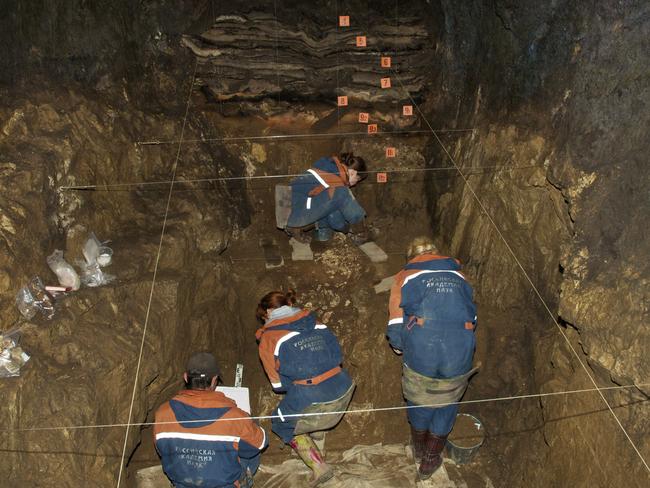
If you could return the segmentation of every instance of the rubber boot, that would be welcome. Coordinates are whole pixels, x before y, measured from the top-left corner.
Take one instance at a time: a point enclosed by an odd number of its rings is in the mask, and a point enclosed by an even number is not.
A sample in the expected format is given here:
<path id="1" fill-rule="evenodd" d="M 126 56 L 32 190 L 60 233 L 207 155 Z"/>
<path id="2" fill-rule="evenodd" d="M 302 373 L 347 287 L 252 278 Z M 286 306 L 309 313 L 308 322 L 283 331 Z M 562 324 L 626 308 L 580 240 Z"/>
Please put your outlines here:
<path id="1" fill-rule="evenodd" d="M 307 466 L 312 470 L 313 474 L 311 485 L 313 487 L 325 482 L 333 477 L 334 473 L 331 467 L 326 464 L 320 452 L 311 437 L 307 434 L 301 434 L 293 438 L 289 444 L 300 457 Z"/>
<path id="2" fill-rule="evenodd" d="M 447 436 L 438 436 L 427 431 L 425 447 L 421 463 L 418 470 L 418 478 L 421 480 L 429 479 L 442 464 L 442 459 L 441 454 L 446 443 Z"/>
<path id="3" fill-rule="evenodd" d="M 413 453 L 416 462 L 421 462 L 424 453 L 428 430 L 417 430 L 411 426 L 411 437 L 412 441 Z"/>
<path id="4" fill-rule="evenodd" d="M 350 224 L 350 230 L 348 234 L 353 243 L 358 246 L 370 241 L 369 233 L 366 224 L 365 220 L 354 224 Z"/>

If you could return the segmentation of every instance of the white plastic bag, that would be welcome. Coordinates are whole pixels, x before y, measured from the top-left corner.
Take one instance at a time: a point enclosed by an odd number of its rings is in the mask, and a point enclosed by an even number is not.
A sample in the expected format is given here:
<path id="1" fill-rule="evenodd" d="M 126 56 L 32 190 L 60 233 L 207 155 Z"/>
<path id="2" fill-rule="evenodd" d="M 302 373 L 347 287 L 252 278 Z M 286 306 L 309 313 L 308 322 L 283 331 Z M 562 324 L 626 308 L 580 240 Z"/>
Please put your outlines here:
<path id="1" fill-rule="evenodd" d="M 79 276 L 73 267 L 69 263 L 65 261 L 63 252 L 59 250 L 55 250 L 47 259 L 47 263 L 50 268 L 56 275 L 60 285 L 71 288 L 74 291 L 78 290 L 81 282 Z"/>

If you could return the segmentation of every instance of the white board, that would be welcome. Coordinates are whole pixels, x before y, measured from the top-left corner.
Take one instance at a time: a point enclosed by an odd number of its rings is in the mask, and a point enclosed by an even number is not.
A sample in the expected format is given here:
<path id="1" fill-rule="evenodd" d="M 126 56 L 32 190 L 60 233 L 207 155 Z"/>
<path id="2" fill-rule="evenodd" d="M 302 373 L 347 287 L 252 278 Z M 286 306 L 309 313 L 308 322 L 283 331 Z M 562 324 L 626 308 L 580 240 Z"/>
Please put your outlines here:
<path id="1" fill-rule="evenodd" d="M 242 410 L 246 412 L 250 415 L 251 413 L 249 393 L 249 389 L 246 387 L 237 387 L 217 386 L 216 391 L 222 392 L 225 396 L 235 401 L 238 407 Z"/>

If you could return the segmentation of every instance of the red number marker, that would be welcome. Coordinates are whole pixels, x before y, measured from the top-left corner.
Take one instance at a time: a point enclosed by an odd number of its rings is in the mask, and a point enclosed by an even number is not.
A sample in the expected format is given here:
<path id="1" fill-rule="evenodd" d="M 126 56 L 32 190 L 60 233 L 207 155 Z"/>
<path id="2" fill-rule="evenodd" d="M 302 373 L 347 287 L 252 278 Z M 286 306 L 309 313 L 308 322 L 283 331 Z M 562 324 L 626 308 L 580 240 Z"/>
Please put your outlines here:
<path id="1" fill-rule="evenodd" d="M 338 99 L 338 106 L 347 106 L 348 104 L 348 97 L 346 96 L 339 96 Z"/>
<path id="2" fill-rule="evenodd" d="M 362 113 L 364 112 L 360 113 L 358 119 L 359 123 L 368 123 L 369 121 L 369 114 L 367 113 Z"/>
<path id="3" fill-rule="evenodd" d="M 339 26 L 344 27 L 349 27 L 350 25 L 350 20 L 349 16 L 339 16 Z"/>
<path id="4" fill-rule="evenodd" d="M 386 157 L 389 158 L 394 158 L 396 155 L 396 148 L 392 147 L 387 147 L 386 150 Z"/>
<path id="5" fill-rule="evenodd" d="M 373 134 L 378 132 L 378 129 L 377 124 L 369 124 L 367 130 L 369 134 Z"/>
<path id="6" fill-rule="evenodd" d="M 386 68 L 390 68 L 391 66 L 391 57 L 381 57 L 381 67 Z"/>
<path id="7" fill-rule="evenodd" d="M 356 39 L 356 46 L 359 47 L 366 47 L 367 43 L 366 42 L 366 36 L 357 36 Z"/>
<path id="8" fill-rule="evenodd" d="M 387 181 L 387 173 L 381 172 L 383 173 L 377 173 L 377 182 L 380 183 L 386 183 Z"/>
<path id="9" fill-rule="evenodd" d="M 381 88 L 385 89 L 391 87 L 391 79 L 389 78 L 382 78 L 381 81 Z"/>
<path id="10" fill-rule="evenodd" d="M 406 116 L 412 116 L 413 114 L 413 106 L 409 105 L 404 105 L 403 108 L 403 115 Z"/>

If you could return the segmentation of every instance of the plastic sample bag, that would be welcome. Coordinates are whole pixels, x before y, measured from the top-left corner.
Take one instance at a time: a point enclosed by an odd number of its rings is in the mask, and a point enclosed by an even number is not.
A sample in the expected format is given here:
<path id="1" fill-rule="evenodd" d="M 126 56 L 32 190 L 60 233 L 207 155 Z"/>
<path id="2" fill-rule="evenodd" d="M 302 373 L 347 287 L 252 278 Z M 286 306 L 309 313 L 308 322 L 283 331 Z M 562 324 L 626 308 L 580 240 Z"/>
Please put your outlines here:
<path id="1" fill-rule="evenodd" d="M 20 289 L 16 298 L 16 305 L 23 316 L 28 319 L 32 319 L 38 311 L 49 320 L 53 318 L 54 314 L 54 305 L 51 297 L 47 292 L 40 278 L 37 276 L 30 281 L 28 285 Z"/>
<path id="2" fill-rule="evenodd" d="M 96 287 L 108 284 L 114 280 L 115 276 L 103 272 L 98 262 L 94 262 L 93 264 L 89 264 L 84 267 L 82 274 L 81 281 L 85 286 L 92 287 Z"/>
<path id="3" fill-rule="evenodd" d="M 78 290 L 81 284 L 79 276 L 73 267 L 69 263 L 65 261 L 63 252 L 59 250 L 55 250 L 47 259 L 47 263 L 50 268 L 56 275 L 60 284 L 65 287 L 71 288 L 74 291 Z"/>
<path id="4" fill-rule="evenodd" d="M 4 334 L 0 335 L 0 378 L 12 377 L 19 376 L 21 368 L 31 357 L 19 347 L 20 333 L 17 328 Z"/>

